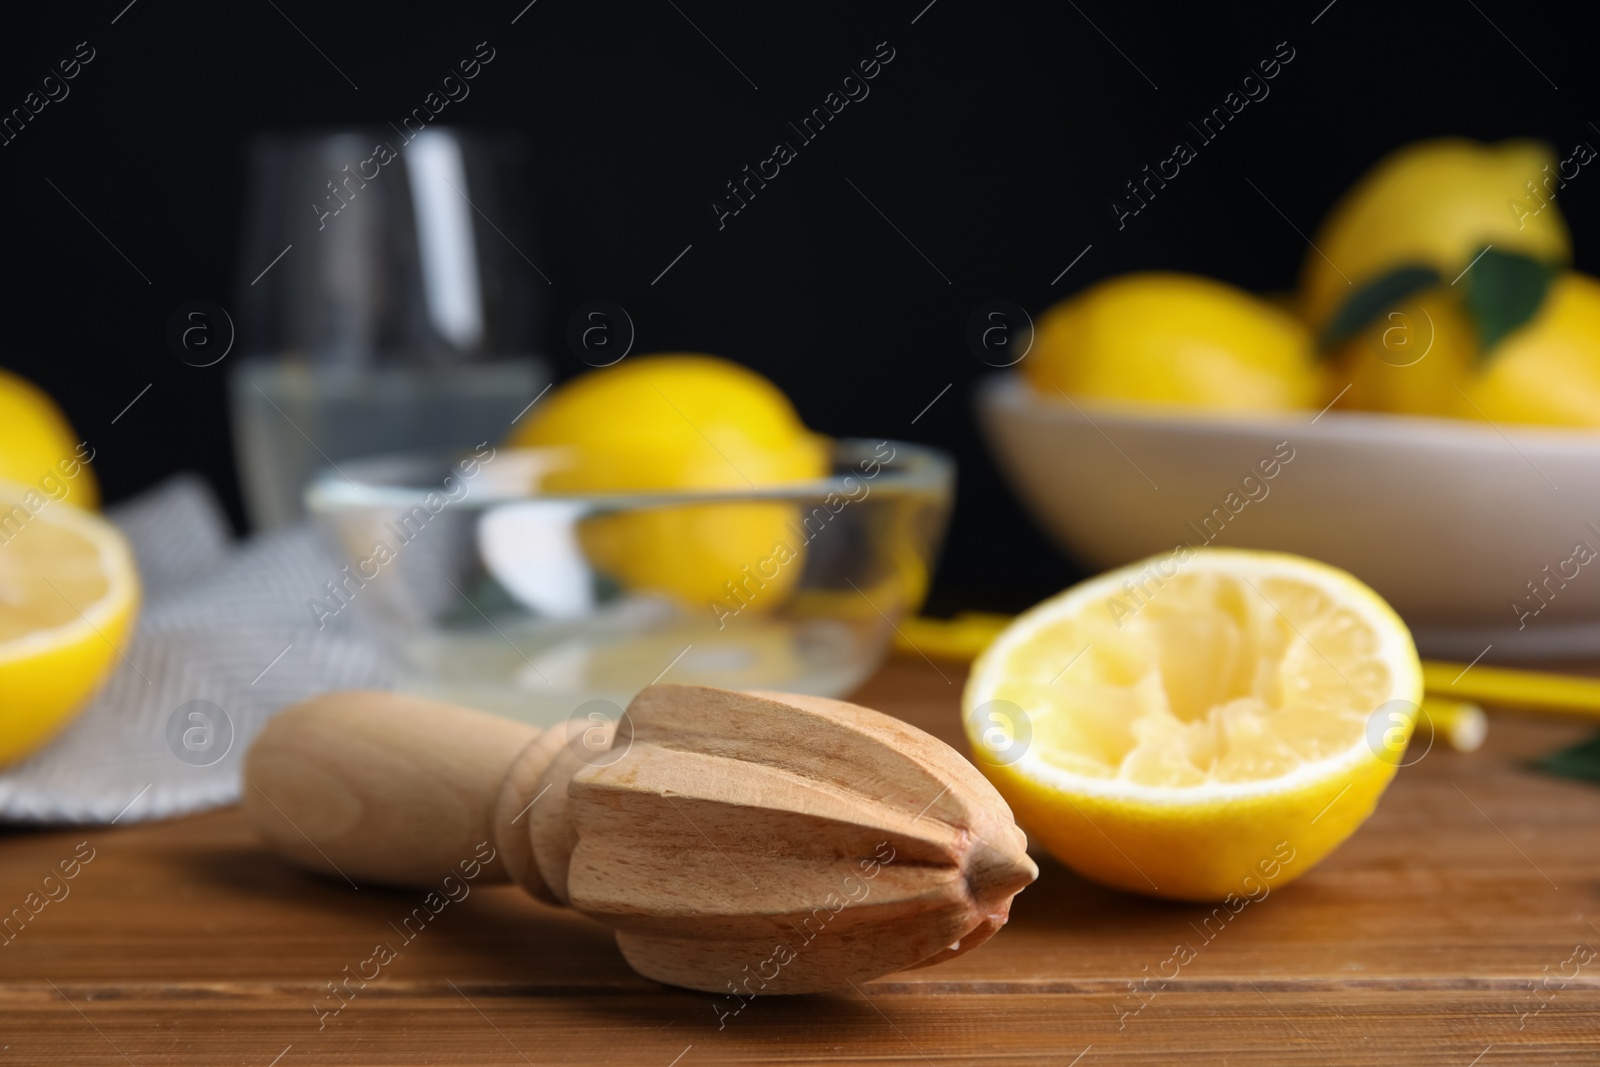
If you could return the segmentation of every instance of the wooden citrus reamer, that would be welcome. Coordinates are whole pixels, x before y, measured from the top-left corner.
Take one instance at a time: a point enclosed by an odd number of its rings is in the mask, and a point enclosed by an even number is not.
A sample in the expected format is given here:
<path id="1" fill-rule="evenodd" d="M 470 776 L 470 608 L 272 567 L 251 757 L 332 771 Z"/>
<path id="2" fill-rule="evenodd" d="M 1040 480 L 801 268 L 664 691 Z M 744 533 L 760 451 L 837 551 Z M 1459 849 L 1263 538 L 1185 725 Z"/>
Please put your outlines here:
<path id="1" fill-rule="evenodd" d="M 620 950 L 637 972 L 666 983 L 714 992 L 799 993 L 841 988 L 902 969 L 941 962 L 982 944 L 1006 922 L 1012 897 L 1038 875 L 1007 805 L 970 763 L 938 740 L 888 716 L 844 702 L 789 694 L 736 692 L 696 686 L 654 685 L 637 695 L 619 724 L 583 723 L 546 730 L 395 692 L 326 694 L 284 710 L 265 727 L 245 758 L 243 801 L 246 816 L 270 846 L 304 868 L 379 883 L 436 887 L 486 840 L 496 852 L 474 881 L 514 881 L 540 900 L 573 908 L 615 929 Z"/>

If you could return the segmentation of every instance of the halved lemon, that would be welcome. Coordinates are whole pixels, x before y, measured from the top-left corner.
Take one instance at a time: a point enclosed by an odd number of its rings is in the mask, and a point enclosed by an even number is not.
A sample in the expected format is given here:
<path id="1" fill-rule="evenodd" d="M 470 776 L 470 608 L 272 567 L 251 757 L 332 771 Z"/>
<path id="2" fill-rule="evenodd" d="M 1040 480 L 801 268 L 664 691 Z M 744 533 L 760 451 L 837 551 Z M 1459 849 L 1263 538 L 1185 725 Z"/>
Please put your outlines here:
<path id="1" fill-rule="evenodd" d="M 1289 554 L 1184 547 L 1086 581 L 1020 615 L 977 660 L 965 690 L 962 715 L 980 766 L 1007 800 L 1029 835 L 1086 877 L 1133 892 L 1185 900 L 1251 899 L 1306 872 L 1360 826 L 1393 776 L 1415 723 L 1422 694 L 1421 666 L 1407 627 L 1376 593 L 1342 570 Z"/>
<path id="2" fill-rule="evenodd" d="M 120 657 L 119 648 L 129 634 L 139 601 L 139 586 L 133 554 L 116 526 L 71 504 L 51 500 L 25 486 L 0 481 L 0 764 L 8 764 L 36 750 L 60 730 L 97 690 Z"/>

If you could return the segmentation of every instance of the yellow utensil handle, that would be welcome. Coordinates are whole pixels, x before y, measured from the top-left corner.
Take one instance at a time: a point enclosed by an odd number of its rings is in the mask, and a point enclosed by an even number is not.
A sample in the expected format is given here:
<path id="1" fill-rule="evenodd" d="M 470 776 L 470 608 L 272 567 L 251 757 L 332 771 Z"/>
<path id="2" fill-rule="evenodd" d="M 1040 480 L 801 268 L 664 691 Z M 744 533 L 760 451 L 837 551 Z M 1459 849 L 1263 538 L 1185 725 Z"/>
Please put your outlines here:
<path id="1" fill-rule="evenodd" d="M 1437 696 L 1430 693 L 1425 696 L 1421 706 L 1420 724 L 1424 723 L 1454 751 L 1471 752 L 1481 747 L 1487 733 L 1487 717 L 1481 706 L 1473 702 Z"/>
<path id="2" fill-rule="evenodd" d="M 1560 714 L 1600 721 L 1600 679 L 1525 670 L 1459 664 L 1433 661 L 1423 661 L 1424 690 L 1431 694 L 1491 704 L 1511 710 L 1524 710 Z"/>

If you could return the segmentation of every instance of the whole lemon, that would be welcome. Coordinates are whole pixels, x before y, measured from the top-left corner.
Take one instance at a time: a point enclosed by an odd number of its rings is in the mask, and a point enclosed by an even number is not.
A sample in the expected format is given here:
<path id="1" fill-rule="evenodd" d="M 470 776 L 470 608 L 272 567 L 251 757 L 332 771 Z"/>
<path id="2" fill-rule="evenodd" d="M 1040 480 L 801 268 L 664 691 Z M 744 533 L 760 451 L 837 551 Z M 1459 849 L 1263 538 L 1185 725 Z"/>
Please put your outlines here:
<path id="1" fill-rule="evenodd" d="M 1491 349 L 1458 392 L 1452 389 L 1456 415 L 1463 417 L 1518 423 L 1589 427 L 1600 426 L 1600 280 L 1578 272 L 1564 272 L 1554 280 L 1534 317 Z"/>
<path id="2" fill-rule="evenodd" d="M 1040 319 L 1031 351 L 1021 364 L 1023 376 L 1040 394 L 1188 406 L 1219 411 L 1263 411 L 1314 407 L 1321 393 L 1321 377 L 1310 332 L 1293 315 L 1236 287 L 1204 277 L 1177 273 L 1135 273 L 1108 279 L 1055 306 Z"/>
<path id="3" fill-rule="evenodd" d="M 0 478 L 25 486 L 56 499 L 65 499 L 86 508 L 96 508 L 100 499 L 96 480 L 79 449 L 79 439 L 54 401 L 44 392 L 19 376 L 0 368 Z"/>
<path id="4" fill-rule="evenodd" d="M 1447 287 L 1434 287 L 1398 303 L 1338 349 L 1333 388 L 1339 390 L 1341 376 L 1350 384 L 1339 400 L 1339 406 L 1379 412 L 1436 416 L 1455 416 L 1463 403 L 1460 392 L 1480 362 L 1477 330 L 1458 293 Z"/>
<path id="5" fill-rule="evenodd" d="M 562 464 L 545 477 L 541 488 L 553 492 L 751 489 L 824 477 L 829 472 L 829 442 L 807 430 L 786 395 L 763 376 L 726 360 L 704 354 L 657 354 L 587 373 L 554 392 L 507 442 L 514 446 L 562 449 Z M 792 503 L 686 504 L 590 518 L 580 527 L 580 541 L 591 562 L 630 589 L 662 593 L 694 607 L 769 609 L 780 604 L 799 578 L 805 541 L 789 529 L 800 513 Z"/>
<path id="6" fill-rule="evenodd" d="M 1488 145 L 1460 138 L 1443 138 L 1406 145 L 1378 162 L 1343 196 L 1323 222 L 1304 261 L 1301 292 L 1305 317 L 1321 331 L 1354 293 L 1398 267 L 1432 268 L 1445 283 L 1453 280 L 1488 244 L 1503 252 L 1517 252 L 1552 263 L 1567 263 L 1571 256 L 1569 232 L 1545 182 L 1554 182 L 1555 157 L 1547 145 L 1532 140 L 1514 140 Z"/>

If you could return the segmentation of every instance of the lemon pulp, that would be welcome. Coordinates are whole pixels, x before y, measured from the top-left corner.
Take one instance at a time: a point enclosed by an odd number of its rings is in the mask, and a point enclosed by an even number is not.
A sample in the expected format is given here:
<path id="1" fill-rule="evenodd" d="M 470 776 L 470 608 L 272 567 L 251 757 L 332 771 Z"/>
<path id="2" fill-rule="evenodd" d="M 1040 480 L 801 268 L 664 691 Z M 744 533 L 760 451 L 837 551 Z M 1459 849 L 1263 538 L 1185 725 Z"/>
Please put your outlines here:
<path id="1" fill-rule="evenodd" d="M 99 601 L 111 586 L 99 565 L 100 547 L 73 529 L 56 527 L 48 538 L 27 536 L 25 530 L 0 550 L 0 647 L 37 632 L 53 629 L 73 622 L 79 617 L 72 605 Z"/>
<path id="2" fill-rule="evenodd" d="M 118 659 L 118 646 L 131 629 L 138 603 L 138 580 L 131 551 L 121 533 L 109 523 L 68 503 L 48 503 L 33 512 L 24 501 L 41 500 L 20 486 L 0 482 L 0 764 L 11 762 L 39 747 L 72 718 L 104 680 Z"/>
<path id="3" fill-rule="evenodd" d="M 1152 786 L 1184 787 L 1279 778 L 1301 765 L 1339 755 L 1363 737 L 1368 713 L 1380 704 L 1393 678 L 1376 651 L 1376 638 L 1348 610 L 1334 607 L 1325 593 L 1290 578 L 1267 578 L 1253 585 L 1242 577 L 1210 573 L 1175 575 L 1141 610 L 1126 591 L 1044 626 L 1011 654 L 1003 667 L 1008 678 L 994 694 L 1031 710 L 1035 742 L 1045 761 L 1073 773 Z M 1051 684 L 1063 671 L 1062 649 L 1087 648 L 1067 686 Z"/>

